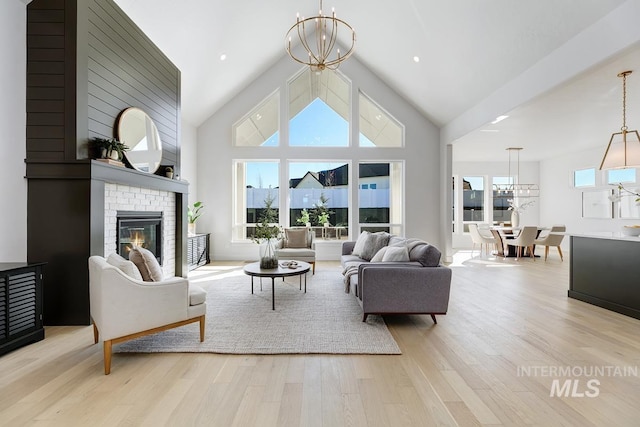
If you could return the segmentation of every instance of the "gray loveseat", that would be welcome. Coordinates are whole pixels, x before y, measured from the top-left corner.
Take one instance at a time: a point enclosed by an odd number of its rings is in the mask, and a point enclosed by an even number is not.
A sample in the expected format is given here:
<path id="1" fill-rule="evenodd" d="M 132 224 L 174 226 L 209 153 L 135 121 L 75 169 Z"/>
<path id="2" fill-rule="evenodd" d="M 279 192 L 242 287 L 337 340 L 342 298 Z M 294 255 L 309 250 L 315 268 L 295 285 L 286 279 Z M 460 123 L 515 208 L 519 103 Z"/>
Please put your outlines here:
<path id="1" fill-rule="evenodd" d="M 387 237 L 387 241 L 384 245 L 384 233 L 373 233 L 372 235 L 383 235 L 383 239 L 365 246 L 364 250 L 360 249 L 361 253 L 353 254 L 356 241 L 343 242 L 341 261 L 345 278 L 345 290 L 354 294 L 363 309 L 363 322 L 369 314 L 430 314 L 433 321 L 437 323 L 435 316 L 447 314 L 452 273 L 450 268 L 440 264 L 441 253 L 437 248 L 419 239 L 408 239 L 392 236 Z M 379 247 L 405 247 L 409 259 L 401 261 L 379 262 Z"/>

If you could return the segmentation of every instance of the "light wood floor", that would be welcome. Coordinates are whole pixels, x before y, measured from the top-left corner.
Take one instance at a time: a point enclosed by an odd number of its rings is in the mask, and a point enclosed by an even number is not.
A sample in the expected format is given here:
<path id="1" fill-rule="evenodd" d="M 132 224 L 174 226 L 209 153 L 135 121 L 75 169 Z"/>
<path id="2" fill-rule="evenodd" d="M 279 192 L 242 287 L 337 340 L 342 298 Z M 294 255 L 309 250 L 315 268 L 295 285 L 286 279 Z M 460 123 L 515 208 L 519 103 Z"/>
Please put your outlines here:
<path id="1" fill-rule="evenodd" d="M 521 367 L 640 367 L 640 321 L 567 298 L 569 257 L 562 263 L 554 252 L 547 262 L 479 257 L 471 259 L 463 253 L 456 256 L 449 312 L 435 326 L 428 316 L 402 316 L 385 318 L 403 353 L 399 356 L 324 355 L 296 356 L 238 356 L 203 354 L 114 354 L 111 376 L 103 376 L 102 345 L 93 345 L 92 327 L 47 327 L 45 340 L 0 357 L 0 425 L 111 426 L 165 425 L 250 426 L 422 426 L 441 425 L 640 426 L 640 382 L 637 376 L 600 376 L 597 397 L 550 397 L 552 380 L 559 377 L 542 374 L 518 375 Z M 221 262 L 196 271 L 200 278 L 232 268 Z M 577 392 L 585 391 L 588 377 L 570 377 L 579 381 Z M 317 269 L 339 268 L 337 263 L 319 262 Z"/>

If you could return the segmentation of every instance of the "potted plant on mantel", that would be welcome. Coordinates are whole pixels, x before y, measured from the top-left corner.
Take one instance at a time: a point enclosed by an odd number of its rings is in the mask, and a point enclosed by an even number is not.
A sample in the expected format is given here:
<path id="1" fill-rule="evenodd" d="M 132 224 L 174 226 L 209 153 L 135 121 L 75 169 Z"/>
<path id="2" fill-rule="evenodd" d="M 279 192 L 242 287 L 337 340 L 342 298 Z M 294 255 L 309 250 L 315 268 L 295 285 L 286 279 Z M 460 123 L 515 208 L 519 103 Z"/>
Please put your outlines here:
<path id="1" fill-rule="evenodd" d="M 107 138 L 95 137 L 90 140 L 90 145 L 100 157 L 102 159 L 108 159 L 116 161 L 122 161 L 125 150 L 129 150 L 128 146 L 114 138 Z"/>
<path id="2" fill-rule="evenodd" d="M 187 214 L 188 218 L 188 235 L 196 235 L 196 223 L 197 219 L 201 216 L 202 212 L 201 211 L 205 205 L 200 201 L 196 201 L 191 208 L 189 205 Z"/>
<path id="3" fill-rule="evenodd" d="M 277 212 L 272 206 L 275 199 L 271 194 L 268 194 L 264 201 L 265 207 L 263 212 L 260 218 L 260 222 L 256 224 L 255 233 L 252 240 L 260 245 L 260 269 L 273 269 L 278 267 L 278 260 L 275 254 L 275 250 L 274 241 L 280 236 L 282 231 L 278 223 Z"/>

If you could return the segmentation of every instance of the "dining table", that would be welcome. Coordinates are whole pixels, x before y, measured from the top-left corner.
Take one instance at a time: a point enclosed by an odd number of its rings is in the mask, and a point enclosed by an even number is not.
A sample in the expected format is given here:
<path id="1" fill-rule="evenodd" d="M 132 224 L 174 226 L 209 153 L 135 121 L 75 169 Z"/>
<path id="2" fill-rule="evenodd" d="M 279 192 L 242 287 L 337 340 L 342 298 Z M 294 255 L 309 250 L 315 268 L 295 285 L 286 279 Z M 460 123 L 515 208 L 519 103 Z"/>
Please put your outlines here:
<path id="1" fill-rule="evenodd" d="M 516 257 L 516 247 L 507 244 L 507 240 L 516 238 L 523 227 L 499 226 L 493 226 L 488 228 L 496 240 L 497 255 L 503 257 Z M 545 230 L 549 230 L 551 228 L 538 226 L 537 231 L 536 238 L 538 238 L 541 232 Z M 534 255 L 535 257 L 535 245 L 533 245 Z M 524 256 L 530 256 L 528 253 Z"/>

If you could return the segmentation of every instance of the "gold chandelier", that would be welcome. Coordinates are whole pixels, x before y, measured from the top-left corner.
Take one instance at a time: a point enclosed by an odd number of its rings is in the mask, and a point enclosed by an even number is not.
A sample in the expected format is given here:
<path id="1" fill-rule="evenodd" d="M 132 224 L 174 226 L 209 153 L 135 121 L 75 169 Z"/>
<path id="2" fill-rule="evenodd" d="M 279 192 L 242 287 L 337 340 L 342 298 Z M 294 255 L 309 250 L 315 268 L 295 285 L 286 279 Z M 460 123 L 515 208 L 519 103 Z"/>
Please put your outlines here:
<path id="1" fill-rule="evenodd" d="M 633 71 L 623 71 L 616 76 L 623 78 L 623 97 L 622 124 L 621 131 L 612 134 L 600 166 L 600 170 L 605 169 L 616 169 L 634 167 L 640 167 L 640 136 L 637 130 L 628 130 L 626 123 L 626 77 Z M 627 141 L 628 135 L 633 140 Z"/>
<path id="2" fill-rule="evenodd" d="M 536 184 L 527 184 L 519 182 L 519 169 L 520 165 L 519 152 L 524 148 L 520 147 L 510 147 L 505 150 L 509 151 L 508 177 L 509 183 L 505 184 L 493 184 L 494 197 L 507 198 L 526 198 L 539 197 L 539 186 Z M 511 155 L 514 150 L 517 154 L 517 168 L 515 177 L 512 177 L 511 172 Z"/>
<path id="3" fill-rule="evenodd" d="M 335 11 L 332 7 L 331 15 L 323 15 L 322 0 L 320 0 L 320 7 L 318 16 L 306 18 L 297 15 L 296 22 L 289 30 L 285 38 L 285 49 L 292 59 L 302 64 L 307 65 L 317 72 L 327 69 L 336 70 L 340 63 L 348 58 L 354 51 L 356 38 L 354 29 L 344 21 L 336 17 Z M 350 45 L 344 55 L 336 45 L 339 30 L 348 34 L 351 41 Z M 295 36 L 299 40 L 300 44 L 299 52 L 295 52 L 291 41 Z"/>

